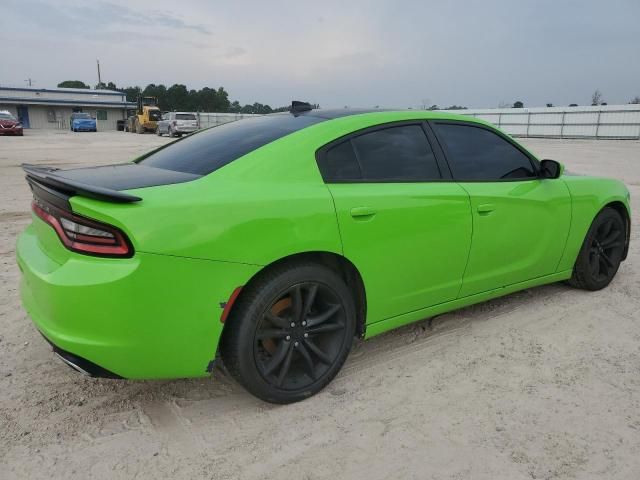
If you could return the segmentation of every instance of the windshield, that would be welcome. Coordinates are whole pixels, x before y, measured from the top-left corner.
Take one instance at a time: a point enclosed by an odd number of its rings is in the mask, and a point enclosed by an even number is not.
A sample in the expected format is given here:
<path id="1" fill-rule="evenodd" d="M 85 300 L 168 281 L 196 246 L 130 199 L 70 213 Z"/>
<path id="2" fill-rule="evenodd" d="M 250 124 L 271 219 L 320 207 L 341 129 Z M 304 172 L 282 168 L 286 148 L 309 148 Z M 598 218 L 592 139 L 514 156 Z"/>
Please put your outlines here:
<path id="1" fill-rule="evenodd" d="M 91 116 L 87 113 L 75 113 L 71 115 L 73 119 L 91 119 Z"/>
<path id="2" fill-rule="evenodd" d="M 11 114 L 7 113 L 0 113 L 0 120 L 15 120 L 15 119 Z"/>
<path id="3" fill-rule="evenodd" d="M 210 173 L 244 155 L 271 142 L 296 131 L 325 120 L 321 118 L 303 116 L 295 117 L 289 114 L 274 114 L 235 121 L 201 131 L 154 151 L 136 161 L 147 166 L 182 172 L 203 175 Z"/>
<path id="4" fill-rule="evenodd" d="M 176 120 L 196 120 L 196 116 L 193 114 L 186 113 L 188 114 L 182 114 L 178 113 L 177 115 L 176 113 Z"/>

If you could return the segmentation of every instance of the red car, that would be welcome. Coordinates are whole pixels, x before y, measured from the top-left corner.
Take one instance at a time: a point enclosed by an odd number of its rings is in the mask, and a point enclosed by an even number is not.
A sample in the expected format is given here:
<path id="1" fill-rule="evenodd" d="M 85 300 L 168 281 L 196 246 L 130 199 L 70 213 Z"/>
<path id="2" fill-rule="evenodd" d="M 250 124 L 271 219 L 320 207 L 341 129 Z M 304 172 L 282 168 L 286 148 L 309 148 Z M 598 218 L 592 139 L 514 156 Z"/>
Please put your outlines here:
<path id="1" fill-rule="evenodd" d="M 13 117 L 13 115 L 7 111 L 0 111 L 0 135 L 12 135 L 23 136 L 23 127 L 21 123 Z"/>

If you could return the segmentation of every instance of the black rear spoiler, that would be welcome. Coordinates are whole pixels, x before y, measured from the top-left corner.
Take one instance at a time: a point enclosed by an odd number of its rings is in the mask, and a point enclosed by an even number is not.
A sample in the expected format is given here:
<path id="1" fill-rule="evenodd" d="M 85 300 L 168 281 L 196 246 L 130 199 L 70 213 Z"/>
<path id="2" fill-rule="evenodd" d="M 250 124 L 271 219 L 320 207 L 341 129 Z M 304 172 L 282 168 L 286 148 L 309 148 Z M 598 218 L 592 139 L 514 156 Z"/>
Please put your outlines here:
<path id="1" fill-rule="evenodd" d="M 27 164 L 20 165 L 27 175 L 27 181 L 34 182 L 70 195 L 79 195 L 100 200 L 118 203 L 129 203 L 141 201 L 142 198 L 115 190 L 99 186 L 87 184 L 66 178 L 56 173 L 59 169 L 43 166 Z"/>

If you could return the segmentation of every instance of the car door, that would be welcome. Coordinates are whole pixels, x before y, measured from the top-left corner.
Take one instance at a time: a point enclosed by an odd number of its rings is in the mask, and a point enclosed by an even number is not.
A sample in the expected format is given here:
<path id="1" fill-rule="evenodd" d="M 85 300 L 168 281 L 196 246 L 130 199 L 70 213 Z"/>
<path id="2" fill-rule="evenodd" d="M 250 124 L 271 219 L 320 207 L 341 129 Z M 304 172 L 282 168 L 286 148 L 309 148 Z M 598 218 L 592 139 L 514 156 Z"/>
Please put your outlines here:
<path id="1" fill-rule="evenodd" d="M 571 202 L 568 189 L 562 179 L 543 179 L 539 177 L 537 161 L 506 136 L 489 127 L 474 123 L 436 121 L 431 124 L 445 153 L 453 177 L 470 196 L 473 219 L 473 235 L 471 249 L 460 295 L 464 297 L 551 274 L 555 272 L 564 249 L 571 222 Z"/>
<path id="2" fill-rule="evenodd" d="M 460 287 L 471 241 L 471 215 L 468 195 L 461 187 L 441 173 L 442 168 L 430 145 L 424 122 L 403 122 L 380 126 L 360 131 L 327 146 L 318 152 L 318 163 L 334 200 L 345 256 L 355 264 L 363 279 L 367 298 L 367 318 L 370 323 L 455 299 Z"/>

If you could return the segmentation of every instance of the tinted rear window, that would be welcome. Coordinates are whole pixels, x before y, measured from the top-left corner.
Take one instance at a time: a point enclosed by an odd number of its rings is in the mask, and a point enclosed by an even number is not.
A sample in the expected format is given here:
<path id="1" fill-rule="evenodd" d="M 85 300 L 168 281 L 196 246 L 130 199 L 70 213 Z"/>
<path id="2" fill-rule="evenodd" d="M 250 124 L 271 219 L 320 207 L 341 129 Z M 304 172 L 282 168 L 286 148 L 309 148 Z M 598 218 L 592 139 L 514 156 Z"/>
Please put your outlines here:
<path id="1" fill-rule="evenodd" d="M 417 181 L 429 179 L 440 179 L 440 173 L 432 150 L 421 126 L 417 125 L 405 125 L 376 131 L 356 137 L 351 141 L 362 169 L 363 178 L 373 180 L 400 180 Z"/>
<path id="2" fill-rule="evenodd" d="M 422 127 L 418 125 L 398 125 L 360 134 L 328 149 L 324 155 L 320 154 L 318 164 L 325 182 L 347 182 L 352 180 L 368 182 L 389 182 L 398 181 L 418 182 L 441 179 L 441 175 L 432 149 Z"/>
<path id="3" fill-rule="evenodd" d="M 196 116 L 193 114 L 176 114 L 176 119 L 179 120 L 196 120 Z"/>
<path id="4" fill-rule="evenodd" d="M 300 116 L 295 117 L 287 113 L 244 119 L 225 124 L 198 132 L 157 150 L 137 161 L 147 166 L 187 173 L 202 175 L 208 174 L 252 151 L 284 136 L 311 125 L 325 120 L 320 118 Z"/>
<path id="5" fill-rule="evenodd" d="M 353 180 L 362 178 L 362 174 L 350 141 L 346 141 L 332 148 L 327 151 L 322 170 L 324 176 L 327 180 L 338 181 Z"/>

